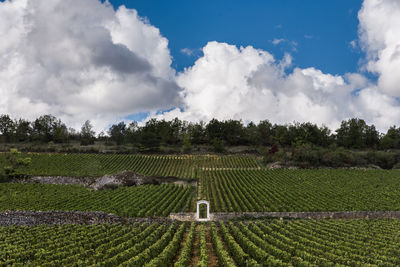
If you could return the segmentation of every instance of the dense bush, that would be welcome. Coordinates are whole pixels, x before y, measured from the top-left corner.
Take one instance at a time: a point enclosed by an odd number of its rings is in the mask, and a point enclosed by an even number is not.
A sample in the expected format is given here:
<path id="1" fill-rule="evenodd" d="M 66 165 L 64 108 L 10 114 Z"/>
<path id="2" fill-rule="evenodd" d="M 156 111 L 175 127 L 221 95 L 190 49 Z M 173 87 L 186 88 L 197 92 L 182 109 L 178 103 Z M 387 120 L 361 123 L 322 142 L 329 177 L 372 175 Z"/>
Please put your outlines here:
<path id="1" fill-rule="evenodd" d="M 264 153 L 264 163 L 280 162 L 284 167 L 295 166 L 302 168 L 308 168 L 329 167 L 333 168 L 348 167 L 371 167 L 371 164 L 383 169 L 391 169 L 400 162 L 400 152 L 380 151 L 372 150 L 367 152 L 359 151 L 347 150 L 343 148 L 325 148 L 308 145 L 301 145 L 291 149 L 291 153 L 280 151 L 274 154 L 268 153 Z"/>

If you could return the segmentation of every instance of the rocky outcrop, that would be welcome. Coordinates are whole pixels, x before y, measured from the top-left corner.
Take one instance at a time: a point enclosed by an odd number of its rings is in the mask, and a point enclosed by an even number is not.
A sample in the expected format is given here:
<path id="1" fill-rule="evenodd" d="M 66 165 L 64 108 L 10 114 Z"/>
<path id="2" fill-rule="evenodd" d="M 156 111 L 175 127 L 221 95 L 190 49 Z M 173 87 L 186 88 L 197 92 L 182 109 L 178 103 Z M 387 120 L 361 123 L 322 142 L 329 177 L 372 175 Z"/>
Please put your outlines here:
<path id="1" fill-rule="evenodd" d="M 11 182 L 18 183 L 33 183 L 48 184 L 81 185 L 95 189 L 93 190 L 110 189 L 115 188 L 121 186 L 135 186 L 147 184 L 158 184 L 171 183 L 179 185 L 187 185 L 196 186 L 196 181 L 188 180 L 170 176 L 168 177 L 147 176 L 136 173 L 130 171 L 126 171 L 118 174 L 109 175 L 105 175 L 101 177 L 76 177 L 54 176 L 35 176 L 29 177 L 22 179 L 15 179 Z"/>

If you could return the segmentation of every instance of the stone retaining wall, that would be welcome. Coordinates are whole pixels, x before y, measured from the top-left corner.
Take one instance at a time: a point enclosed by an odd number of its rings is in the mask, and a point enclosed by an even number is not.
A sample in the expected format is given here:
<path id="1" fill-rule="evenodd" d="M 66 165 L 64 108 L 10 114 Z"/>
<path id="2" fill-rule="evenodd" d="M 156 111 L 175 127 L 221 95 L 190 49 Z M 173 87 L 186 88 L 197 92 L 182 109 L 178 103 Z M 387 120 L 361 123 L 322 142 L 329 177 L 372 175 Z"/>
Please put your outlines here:
<path id="1" fill-rule="evenodd" d="M 46 224 L 50 225 L 54 224 L 58 225 L 67 224 L 113 224 L 117 223 L 128 224 L 132 224 L 136 222 L 152 222 L 156 221 L 163 222 L 171 222 L 171 220 L 167 218 L 156 217 L 140 218 L 124 218 L 116 215 L 103 212 L 90 212 L 68 211 L 5 211 L 0 213 L 0 226 L 7 226 L 11 225 L 28 226 Z"/>
<path id="2" fill-rule="evenodd" d="M 400 219 L 400 211 L 344 211 L 342 212 L 249 212 L 227 213 L 210 213 L 210 221 L 215 221 L 237 219 L 241 218 L 246 219 L 271 217 L 274 218 L 313 219 L 368 219 L 389 218 L 393 218 Z M 191 217 L 193 222 L 195 219 L 195 213 L 174 213 L 169 216 L 172 220 L 188 221 Z"/>
<path id="3" fill-rule="evenodd" d="M 169 218 L 172 220 L 183 221 L 196 221 L 196 213 L 171 213 Z"/>
<path id="4" fill-rule="evenodd" d="M 0 226 L 8 226 L 12 225 L 29 226 L 45 224 L 51 225 L 54 224 L 60 225 L 65 224 L 113 224 L 117 223 L 126 224 L 133 224 L 136 222 L 153 222 L 170 223 L 175 220 L 180 221 L 196 221 L 196 213 L 171 213 L 169 218 L 159 217 L 135 218 L 124 218 L 116 215 L 103 212 L 90 212 L 68 211 L 5 211 L 0 213 Z M 276 218 L 311 219 L 367 219 L 390 218 L 400 219 L 400 211 L 349 211 L 347 212 L 254 212 L 232 213 L 210 213 L 210 221 L 218 221 L 222 220 L 263 218 L 267 217 Z"/>

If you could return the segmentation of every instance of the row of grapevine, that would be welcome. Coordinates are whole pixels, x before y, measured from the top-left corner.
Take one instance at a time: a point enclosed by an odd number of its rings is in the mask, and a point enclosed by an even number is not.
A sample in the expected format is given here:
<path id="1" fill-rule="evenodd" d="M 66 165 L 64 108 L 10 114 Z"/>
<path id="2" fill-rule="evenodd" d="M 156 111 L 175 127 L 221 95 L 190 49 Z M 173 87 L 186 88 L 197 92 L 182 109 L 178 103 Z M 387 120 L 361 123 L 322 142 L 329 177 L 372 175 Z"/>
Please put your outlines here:
<path id="1" fill-rule="evenodd" d="M 400 210 L 400 182 L 398 171 L 367 170 L 255 170 L 226 170 L 222 171 L 202 171 L 199 178 L 198 197 L 210 200 L 211 206 L 211 212 L 226 211 L 235 212 L 256 211 L 329 211 L 352 210 Z M 10 184 L 2 183 L 0 187 L 0 210 L 61 210 L 104 211 L 132 217 L 159 216 L 168 216 L 171 212 L 190 211 L 194 194 L 194 187 L 164 184 L 159 186 L 149 185 L 134 187 L 123 187 L 112 190 L 106 190 L 94 191 L 81 186 L 67 185 Z"/>
<path id="2" fill-rule="evenodd" d="M 292 220 L 288 221 L 271 220 L 267 221 L 243 222 L 223 222 L 199 225 L 199 259 L 196 266 L 207 266 L 209 253 L 205 241 L 206 230 L 210 233 L 213 249 L 218 261 L 211 263 L 226 267 L 239 266 L 400 266 L 400 260 L 400 222 L 396 220 Z M 192 266 L 192 259 L 196 223 L 163 223 L 137 223 L 132 226 L 115 224 L 111 225 L 75 225 L 22 227 L 18 226 L 0 227 L 0 265 L 5 266 L 15 265 L 54 266 L 76 265 L 89 266 Z"/>
<path id="3" fill-rule="evenodd" d="M 257 262 L 253 259 L 252 260 L 249 256 L 235 240 L 229 232 L 227 228 L 225 226 L 223 222 L 221 222 L 220 225 L 220 229 L 223 239 L 231 254 L 236 263 L 240 266 L 256 266 Z"/>
<path id="4" fill-rule="evenodd" d="M 259 164 L 254 157 L 246 156 L 233 156 L 229 155 L 225 156 L 209 155 L 207 156 L 196 156 L 197 166 L 204 170 L 221 169 L 256 169 L 260 168 Z"/>
<path id="5" fill-rule="evenodd" d="M 108 225 L 86 226 L 73 225 L 53 226 L 19 227 L 0 227 L 0 265 L 23 265 L 27 264 L 34 265 L 63 266 L 77 264 L 88 266 L 93 265 L 103 265 L 114 266 L 121 263 L 135 259 L 140 259 L 146 262 L 152 260 L 147 255 L 146 250 L 158 242 L 162 237 L 165 242 L 159 247 L 159 251 L 163 249 L 172 241 L 172 237 L 175 232 L 177 225 L 174 224 L 169 227 L 165 224 L 157 224 L 155 223 L 150 225 L 146 224 L 138 224 L 133 227 L 120 225 Z M 180 228 L 185 227 L 182 224 Z"/>
<path id="6" fill-rule="evenodd" d="M 281 169 L 279 170 L 224 170 L 202 171 L 199 175 L 199 196 L 210 201 L 212 211 L 216 212 L 283 211 L 342 211 L 377 210 L 400 210 L 400 171 L 394 170 L 389 171 L 383 170 L 329 170 L 325 169 L 297 170 Z"/>
<path id="7" fill-rule="evenodd" d="M 200 233 L 199 251 L 200 251 L 199 260 L 197 264 L 198 267 L 207 267 L 208 265 L 208 252 L 206 242 L 206 232 L 205 225 L 203 224 L 201 224 L 200 229 Z"/>
<path id="8" fill-rule="evenodd" d="M 154 266 L 152 267 L 166 267 L 171 265 L 171 263 L 179 249 L 184 233 L 185 228 L 185 224 L 181 224 L 178 230 L 172 239 L 168 244 L 167 246 L 164 246 L 164 250 L 156 257 L 151 260 L 149 264 L 144 265 L 148 267 Z"/>
<path id="9" fill-rule="evenodd" d="M 194 239 L 195 231 L 194 233 L 195 227 L 195 222 L 191 223 L 190 229 L 185 241 L 184 245 L 178 259 L 175 263 L 174 266 L 177 267 L 182 267 L 189 266 L 189 263 L 192 257 L 192 253 L 194 241 Z"/>
<path id="10" fill-rule="evenodd" d="M 259 168 L 258 163 L 254 157 L 248 156 L 224 156 L 176 155 L 131 155 L 109 154 L 57 154 L 35 153 L 24 154 L 32 159 L 32 164 L 20 170 L 21 173 L 30 175 L 69 176 L 100 176 L 106 174 L 112 174 L 124 171 L 129 170 L 146 175 L 173 176 L 183 178 L 197 178 L 197 171 L 204 169 L 227 169 L 250 168 L 255 169 Z M 4 163 L 5 154 L 0 154 L 0 168 Z"/>
<path id="11" fill-rule="evenodd" d="M 194 188 L 191 186 L 173 185 L 169 184 L 157 185 L 147 185 L 131 187 L 122 187 L 112 190 L 104 190 L 94 191 L 83 186 L 69 185 L 27 184 L 20 184 L 0 183 L 0 210 L 55 210 L 66 211 L 70 210 L 79 211 L 102 211 L 130 217 L 167 216 L 172 212 L 181 212 L 186 205 L 192 201 Z"/>
<path id="12" fill-rule="evenodd" d="M 218 233 L 217 227 L 216 227 L 214 223 L 211 223 L 211 236 L 213 244 L 213 247 L 217 256 L 219 265 L 222 266 L 227 267 L 231 267 L 236 266 L 234 261 L 231 257 L 228 252 L 225 248 L 225 246 Z"/>
<path id="13" fill-rule="evenodd" d="M 398 234 L 400 223 L 396 220 L 353 220 L 347 221 L 319 220 L 298 220 L 281 222 L 275 219 L 274 221 L 256 222 L 247 224 L 241 223 L 219 223 L 219 229 L 228 247 L 230 254 L 239 266 L 257 266 L 261 264 L 265 266 L 344 266 L 359 266 L 363 265 L 384 266 L 398 266 L 400 262 L 398 255 L 400 251 L 400 238 Z"/>

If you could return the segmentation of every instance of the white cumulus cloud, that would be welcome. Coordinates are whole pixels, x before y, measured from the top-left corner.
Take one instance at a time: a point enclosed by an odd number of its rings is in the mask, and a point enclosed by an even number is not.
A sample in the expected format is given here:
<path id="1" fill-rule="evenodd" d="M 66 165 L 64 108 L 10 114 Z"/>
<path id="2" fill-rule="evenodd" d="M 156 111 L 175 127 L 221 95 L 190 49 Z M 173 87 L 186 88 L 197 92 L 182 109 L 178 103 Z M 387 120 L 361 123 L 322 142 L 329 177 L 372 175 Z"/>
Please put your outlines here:
<path id="1" fill-rule="evenodd" d="M 259 121 L 267 118 L 276 123 L 301 122 L 309 121 L 320 125 L 324 124 L 335 130 L 340 124 L 341 120 L 357 116 L 366 119 L 370 123 L 375 123 L 379 129 L 383 130 L 394 123 L 399 122 L 400 109 L 396 100 L 392 97 L 383 94 L 361 74 L 331 75 L 314 68 L 295 68 L 290 73 L 286 73 L 286 67 L 291 65 L 291 55 L 286 55 L 282 60 L 278 61 L 268 52 L 250 47 L 238 47 L 224 43 L 214 42 L 209 42 L 203 49 L 204 56 L 198 59 L 193 66 L 178 75 L 178 84 L 184 88 L 183 95 L 184 106 L 162 114 L 152 116 L 169 119 L 176 117 L 191 121 L 209 120 L 215 118 L 222 120 L 227 119 L 241 119 L 245 121 Z"/>
<path id="2" fill-rule="evenodd" d="M 366 53 L 365 64 L 361 69 L 378 75 L 378 83 L 371 82 L 360 73 L 350 73 L 342 75 L 332 75 L 311 67 L 305 69 L 295 68 L 289 73 L 284 69 L 293 62 L 288 54 L 278 62 L 268 52 L 248 47 L 237 47 L 223 43 L 211 42 L 204 47 L 204 57 L 198 59 L 192 67 L 187 69 L 178 76 L 178 82 L 184 89 L 184 106 L 159 116 L 169 118 L 177 116 L 190 120 L 208 120 L 214 117 L 221 119 L 231 118 L 257 121 L 263 119 L 269 119 L 274 122 L 281 123 L 309 121 L 326 125 L 333 129 L 339 126 L 341 120 L 358 117 L 376 125 L 379 130 L 384 131 L 392 125 L 400 125 L 400 105 L 396 97 L 400 97 L 400 0 L 365 0 L 359 13 L 359 40 L 351 40 L 350 44 L 354 49 L 358 44 Z M 272 44 L 279 44 L 285 40 L 273 39 Z"/>
<path id="3" fill-rule="evenodd" d="M 168 40 L 161 35 L 158 29 L 139 17 L 136 11 L 120 7 L 116 12 L 108 2 L 102 3 L 96 0 L 51 0 L 13 0 L 0 3 L 0 113 L 8 113 L 15 117 L 22 117 L 32 119 L 42 114 L 50 113 L 59 117 L 70 125 L 78 127 L 87 119 L 91 119 L 98 129 L 102 129 L 119 118 L 140 111 L 149 111 L 169 108 L 179 104 L 179 87 L 175 81 L 175 70 L 171 68 L 171 58 L 168 46 Z"/>
<path id="4" fill-rule="evenodd" d="M 312 67 L 306 68 L 294 67 L 290 53 L 278 60 L 270 53 L 250 46 L 238 47 L 233 44 L 210 42 L 202 49 L 203 53 L 192 66 L 177 74 L 171 66 L 172 61 L 167 40 L 158 29 L 139 16 L 136 10 L 119 7 L 116 11 L 108 2 L 102 3 L 98 0 L 7 0 L 0 3 L 0 113 L 7 113 L 14 117 L 33 119 L 40 115 L 50 113 L 59 117 L 69 125 L 78 128 L 85 120 L 90 119 L 99 131 L 129 114 L 140 112 L 150 112 L 150 117 L 171 119 L 175 117 L 192 121 L 219 119 L 241 119 L 246 122 L 268 119 L 276 123 L 304 122 L 308 121 L 329 126 L 334 129 L 345 119 L 356 117 L 365 119 L 383 131 L 393 124 L 400 125 L 400 114 L 399 101 L 395 98 L 400 96 L 400 2 L 396 0 L 365 0 L 359 13 L 359 39 L 352 41 L 349 45 L 361 47 L 367 53 L 364 70 L 378 74 L 378 83 L 372 82 L 359 72 L 335 76 Z M 295 51 L 297 43 L 282 39 L 273 39 L 272 44 L 288 42 Z M 157 114 L 161 110 L 170 110 L 161 114 Z M 190 51 L 183 49 L 183 54 Z"/>
<path id="5" fill-rule="evenodd" d="M 359 25 L 360 43 L 361 47 L 367 52 L 367 60 L 366 69 L 379 75 L 378 86 L 380 90 L 390 95 L 400 97 L 400 7 L 400 1 L 396 0 L 365 0 L 358 15 L 360 23 Z"/>

